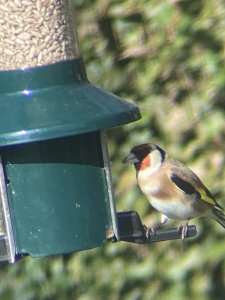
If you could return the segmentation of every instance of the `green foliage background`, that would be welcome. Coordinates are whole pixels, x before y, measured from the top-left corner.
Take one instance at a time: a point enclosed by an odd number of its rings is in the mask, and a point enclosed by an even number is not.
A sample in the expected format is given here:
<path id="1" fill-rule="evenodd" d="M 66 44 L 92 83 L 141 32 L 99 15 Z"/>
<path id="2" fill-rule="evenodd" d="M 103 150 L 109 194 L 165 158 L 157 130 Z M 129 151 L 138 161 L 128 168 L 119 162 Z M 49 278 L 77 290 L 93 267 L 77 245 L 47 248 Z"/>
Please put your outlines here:
<path id="1" fill-rule="evenodd" d="M 138 105 L 143 117 L 140 121 L 108 131 L 109 145 L 117 206 L 118 210 L 137 210 L 146 224 L 157 220 L 159 214 L 153 211 L 137 187 L 133 167 L 121 165 L 121 160 L 129 151 L 131 147 L 142 142 L 153 141 L 166 148 L 170 155 L 187 163 L 202 179 L 216 197 L 221 205 L 225 206 L 225 192 L 224 188 L 225 174 L 224 162 L 225 138 L 225 6 L 222 0 L 207 1 L 201 0 L 185 1 L 173 0 L 76 0 L 79 41 L 90 81 Z M 42 259 L 25 258 L 14 265 L 0 266 L 0 299 L 14 299 L 19 300 L 46 299 L 110 300 L 193 299 L 204 300 L 211 299 L 222 300 L 225 296 L 225 250 L 224 229 L 211 220 L 199 219 L 191 222 L 197 225 L 198 236 L 186 243 L 186 249 L 182 253 L 179 241 L 175 241 L 144 245 L 134 245 L 125 243 L 107 244 L 100 248 L 69 255 Z"/>

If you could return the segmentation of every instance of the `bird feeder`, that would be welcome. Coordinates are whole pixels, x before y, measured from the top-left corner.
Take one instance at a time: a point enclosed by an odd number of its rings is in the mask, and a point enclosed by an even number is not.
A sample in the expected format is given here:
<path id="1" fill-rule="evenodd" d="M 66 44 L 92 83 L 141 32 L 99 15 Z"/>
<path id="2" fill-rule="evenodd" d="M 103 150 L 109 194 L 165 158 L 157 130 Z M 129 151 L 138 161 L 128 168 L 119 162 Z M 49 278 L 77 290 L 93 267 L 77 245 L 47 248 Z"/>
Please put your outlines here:
<path id="1" fill-rule="evenodd" d="M 133 242 L 145 242 L 146 238 L 139 217 L 134 213 L 116 213 L 113 195 L 105 129 L 131 122 L 140 119 L 139 109 L 134 105 L 121 99 L 116 96 L 93 85 L 88 81 L 82 57 L 79 50 L 76 32 L 74 9 L 72 0 L 36 0 L 32 1 L 20 0 L 3 0 L 0 6 L 0 156 L 0 262 L 15 262 L 16 258 L 26 255 L 37 257 L 69 253 L 100 246 L 108 239 L 115 241 L 122 240 Z"/>
<path id="2" fill-rule="evenodd" d="M 136 106 L 91 84 L 87 79 L 84 64 L 78 48 L 73 0 L 40 0 L 30 1 L 14 0 L 8 1 L 4 0 L 0 7 L 0 115 L 0 253 L 0 261 L 14 262 L 16 258 L 25 255 L 37 257 L 67 253 L 100 246 L 111 235 L 117 235 L 117 221 L 112 189 L 105 129 L 135 121 L 141 117 Z"/>

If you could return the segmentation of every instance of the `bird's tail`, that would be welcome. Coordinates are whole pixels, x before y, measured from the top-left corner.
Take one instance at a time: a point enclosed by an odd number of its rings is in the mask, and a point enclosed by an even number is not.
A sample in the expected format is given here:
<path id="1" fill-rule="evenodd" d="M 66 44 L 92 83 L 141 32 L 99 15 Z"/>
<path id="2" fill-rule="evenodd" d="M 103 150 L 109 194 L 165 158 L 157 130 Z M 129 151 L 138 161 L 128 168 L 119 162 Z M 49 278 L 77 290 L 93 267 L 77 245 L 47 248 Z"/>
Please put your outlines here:
<path id="1" fill-rule="evenodd" d="M 221 211 L 216 208 L 213 208 L 212 211 L 212 215 L 210 216 L 222 226 L 225 228 L 225 216 Z"/>

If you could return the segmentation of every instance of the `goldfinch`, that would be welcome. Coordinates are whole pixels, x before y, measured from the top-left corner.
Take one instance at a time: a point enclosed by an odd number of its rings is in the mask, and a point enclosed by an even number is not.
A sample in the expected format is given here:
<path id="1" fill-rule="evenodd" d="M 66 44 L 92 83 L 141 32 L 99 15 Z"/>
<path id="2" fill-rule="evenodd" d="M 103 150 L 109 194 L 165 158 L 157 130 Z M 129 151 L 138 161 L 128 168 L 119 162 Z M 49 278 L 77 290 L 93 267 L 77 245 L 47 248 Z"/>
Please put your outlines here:
<path id="1" fill-rule="evenodd" d="M 184 221 L 182 228 L 182 238 L 185 238 L 186 233 L 189 220 L 196 217 L 208 217 L 213 219 L 225 228 L 225 216 L 221 210 L 223 209 L 216 201 L 209 191 L 204 185 L 196 174 L 190 169 L 180 162 L 168 157 L 165 151 L 155 144 L 148 143 L 136 146 L 131 150 L 129 155 L 123 159 L 123 163 L 133 163 L 136 171 L 137 180 L 141 190 L 154 208 L 162 214 L 162 218 L 161 223 L 165 223 L 170 218 Z"/>

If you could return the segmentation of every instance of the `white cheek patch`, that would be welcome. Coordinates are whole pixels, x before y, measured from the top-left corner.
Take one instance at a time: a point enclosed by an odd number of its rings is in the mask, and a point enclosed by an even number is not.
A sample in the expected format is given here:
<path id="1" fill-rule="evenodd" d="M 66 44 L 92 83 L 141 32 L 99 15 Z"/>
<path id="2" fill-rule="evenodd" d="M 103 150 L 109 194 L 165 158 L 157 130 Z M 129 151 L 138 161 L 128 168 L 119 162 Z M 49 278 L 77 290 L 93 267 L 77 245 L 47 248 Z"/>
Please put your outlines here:
<path id="1" fill-rule="evenodd" d="M 137 175 L 138 177 L 138 181 L 143 182 L 144 182 L 148 181 L 148 183 L 146 189 L 148 189 L 148 191 L 143 191 L 144 193 L 151 194 L 157 193 L 157 192 L 160 188 L 161 187 L 154 182 L 154 184 L 151 184 L 150 178 L 154 173 L 158 171 L 161 166 L 162 162 L 162 158 L 160 153 L 158 150 L 154 150 L 149 156 L 148 160 L 147 159 L 145 160 L 150 162 L 150 167 L 146 167 L 144 163 L 143 166 L 141 166 L 140 170 Z M 143 184 L 140 184 L 140 186 L 143 186 Z"/>
<path id="2" fill-rule="evenodd" d="M 150 176 L 157 171 L 160 167 L 162 163 L 162 158 L 160 153 L 157 149 L 147 156 L 144 160 L 143 160 L 141 169 L 141 173 L 143 173 L 143 176 Z"/>
<path id="3" fill-rule="evenodd" d="M 151 161 L 151 169 L 155 171 L 157 171 L 161 165 L 162 163 L 162 158 L 161 154 L 158 150 L 154 150 L 150 155 Z"/>

